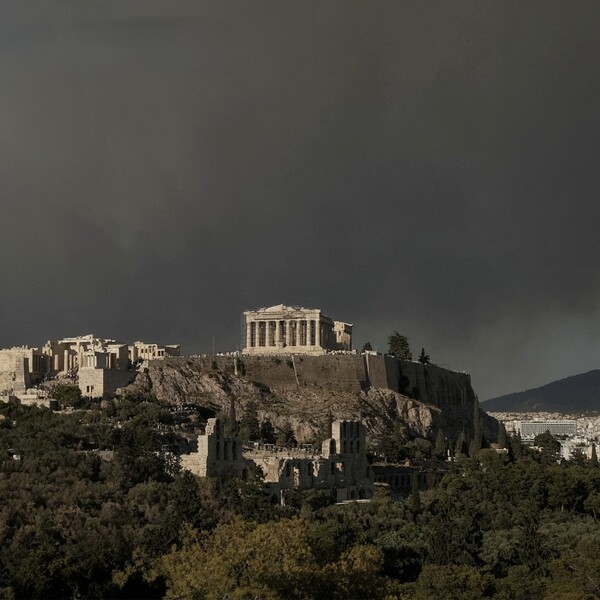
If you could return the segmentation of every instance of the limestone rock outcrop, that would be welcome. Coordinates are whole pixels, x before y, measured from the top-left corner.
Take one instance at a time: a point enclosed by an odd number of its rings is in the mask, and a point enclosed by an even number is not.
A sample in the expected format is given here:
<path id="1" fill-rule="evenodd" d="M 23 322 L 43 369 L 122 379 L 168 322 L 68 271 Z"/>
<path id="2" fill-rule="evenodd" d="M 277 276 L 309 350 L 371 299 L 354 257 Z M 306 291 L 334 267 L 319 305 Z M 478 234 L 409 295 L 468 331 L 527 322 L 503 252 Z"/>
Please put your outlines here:
<path id="1" fill-rule="evenodd" d="M 182 357 L 150 362 L 148 368 L 139 373 L 134 383 L 120 390 L 121 394 L 140 396 L 151 395 L 162 401 L 177 404 L 195 404 L 204 408 L 208 415 L 233 412 L 239 420 L 251 405 L 257 411 L 259 419 L 268 418 L 277 430 L 290 425 L 299 443 L 316 439 L 326 423 L 333 419 L 361 420 L 366 424 L 372 444 L 393 430 L 408 438 L 421 437 L 433 438 L 440 427 L 456 438 L 462 431 L 469 432 L 472 426 L 474 395 L 467 375 L 450 373 L 446 378 L 439 368 L 419 374 L 424 385 L 435 392 L 436 404 L 417 400 L 385 386 L 385 376 L 378 377 L 379 383 L 384 382 L 382 388 L 370 385 L 355 356 L 341 356 L 280 359 L 271 357 L 218 357 Z"/>

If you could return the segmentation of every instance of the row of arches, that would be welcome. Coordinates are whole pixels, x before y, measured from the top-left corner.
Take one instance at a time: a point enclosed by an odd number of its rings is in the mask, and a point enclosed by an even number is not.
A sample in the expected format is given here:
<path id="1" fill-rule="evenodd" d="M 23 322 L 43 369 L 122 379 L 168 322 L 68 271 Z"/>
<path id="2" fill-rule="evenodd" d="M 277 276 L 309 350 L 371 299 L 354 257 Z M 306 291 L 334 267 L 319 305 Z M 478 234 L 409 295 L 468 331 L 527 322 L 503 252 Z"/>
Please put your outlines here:
<path id="1" fill-rule="evenodd" d="M 216 455 L 216 460 L 221 461 L 235 461 L 241 459 L 241 449 L 237 439 L 230 440 L 226 439 L 222 441 L 216 441 L 215 447 Z"/>

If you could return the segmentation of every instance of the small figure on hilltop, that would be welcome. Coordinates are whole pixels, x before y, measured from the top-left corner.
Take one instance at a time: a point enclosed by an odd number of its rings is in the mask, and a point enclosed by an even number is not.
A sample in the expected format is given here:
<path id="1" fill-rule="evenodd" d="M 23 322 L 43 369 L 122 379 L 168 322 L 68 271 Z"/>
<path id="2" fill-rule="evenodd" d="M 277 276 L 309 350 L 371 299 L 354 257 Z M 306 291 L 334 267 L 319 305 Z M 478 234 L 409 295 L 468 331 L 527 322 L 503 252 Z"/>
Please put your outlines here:
<path id="1" fill-rule="evenodd" d="M 397 331 L 395 331 L 388 337 L 389 353 L 397 358 L 405 360 L 412 360 L 412 353 L 411 353 L 407 337 L 401 334 Z"/>

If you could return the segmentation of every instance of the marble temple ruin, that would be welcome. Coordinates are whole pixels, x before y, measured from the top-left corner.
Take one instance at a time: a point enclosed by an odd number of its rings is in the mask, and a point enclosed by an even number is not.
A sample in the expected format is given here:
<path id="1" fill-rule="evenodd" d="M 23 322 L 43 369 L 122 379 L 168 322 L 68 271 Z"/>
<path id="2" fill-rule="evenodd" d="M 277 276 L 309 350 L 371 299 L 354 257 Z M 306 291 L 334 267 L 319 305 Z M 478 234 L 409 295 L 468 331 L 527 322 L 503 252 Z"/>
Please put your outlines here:
<path id="1" fill-rule="evenodd" d="M 284 353 L 322 354 L 328 351 L 352 351 L 352 324 L 334 320 L 323 314 L 320 309 L 310 309 L 280 304 L 274 306 L 244 311 L 243 316 L 245 325 L 242 343 L 242 352 L 248 354 L 275 354 Z"/>

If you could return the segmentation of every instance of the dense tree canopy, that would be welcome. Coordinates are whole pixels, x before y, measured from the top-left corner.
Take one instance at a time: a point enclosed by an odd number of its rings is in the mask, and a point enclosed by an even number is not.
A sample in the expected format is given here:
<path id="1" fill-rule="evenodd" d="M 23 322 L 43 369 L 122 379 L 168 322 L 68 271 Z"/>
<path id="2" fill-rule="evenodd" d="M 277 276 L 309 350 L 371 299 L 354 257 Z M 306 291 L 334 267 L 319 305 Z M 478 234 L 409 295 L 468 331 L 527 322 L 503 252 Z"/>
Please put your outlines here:
<path id="1" fill-rule="evenodd" d="M 378 489 L 372 503 L 331 505 L 328 497 L 315 493 L 299 494 L 289 507 L 273 504 L 261 481 L 200 479 L 188 473 L 168 469 L 162 449 L 168 412 L 162 404 L 138 399 L 66 414 L 11 404 L 0 406 L 0 595 L 9 598 L 353 598 L 494 598 L 498 600 L 599 597 L 600 547 L 600 471 L 597 462 L 561 463 L 523 447 L 517 438 L 507 439 L 508 455 L 484 448 L 469 458 L 465 435 L 458 443 L 438 433 L 435 445 L 425 440 L 397 441 L 399 453 L 431 461 L 434 474 L 446 447 L 463 449 L 442 477 L 427 477 L 427 490 L 414 485 L 409 495 L 395 502 L 384 487 Z M 245 425 L 256 435 L 256 422 L 250 419 Z"/>

